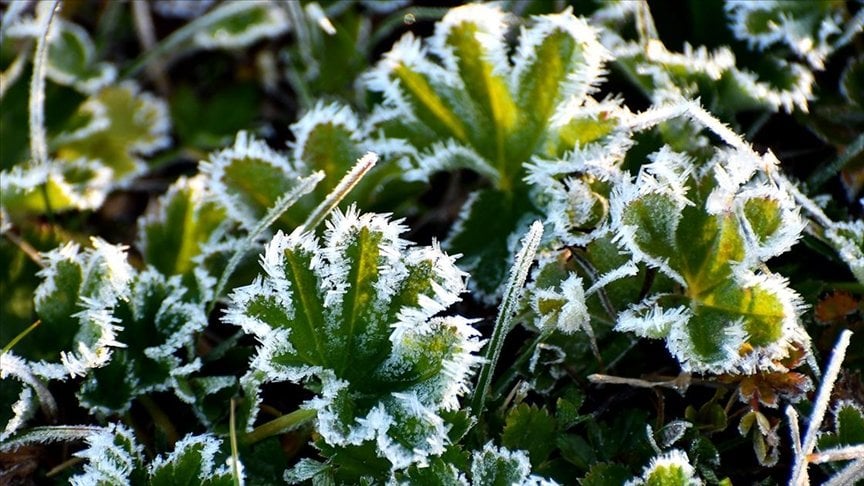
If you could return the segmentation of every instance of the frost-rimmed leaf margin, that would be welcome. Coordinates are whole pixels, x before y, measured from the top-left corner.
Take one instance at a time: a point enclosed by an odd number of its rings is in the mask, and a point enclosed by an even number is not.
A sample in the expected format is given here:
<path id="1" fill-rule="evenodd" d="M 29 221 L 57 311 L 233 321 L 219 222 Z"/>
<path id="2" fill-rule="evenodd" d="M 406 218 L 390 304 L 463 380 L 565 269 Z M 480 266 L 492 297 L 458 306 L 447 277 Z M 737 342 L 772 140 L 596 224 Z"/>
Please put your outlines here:
<path id="1" fill-rule="evenodd" d="M 406 229 L 398 222 L 391 222 L 386 215 L 358 214 L 353 206 L 344 213 L 337 210 L 329 221 L 322 242 L 311 233 L 275 234 L 260 261 L 265 273 L 249 286 L 235 289 L 223 321 L 237 325 L 258 338 L 260 347 L 240 385 L 247 391 L 249 417 L 244 426 L 251 431 L 260 398 L 260 384 L 273 381 L 303 382 L 315 378 L 320 384 L 320 393 L 303 407 L 317 410 L 318 430 L 325 443 L 339 447 L 374 441 L 379 455 L 388 459 L 394 469 L 403 469 L 413 464 L 424 464 L 428 457 L 441 454 L 448 440 L 440 411 L 458 409 L 458 397 L 466 392 L 472 368 L 480 361 L 476 353 L 481 346 L 477 331 L 462 317 L 432 317 L 458 300 L 465 287 L 464 274 L 456 268 L 453 258 L 444 254 L 436 244 L 430 247 L 412 247 L 398 236 Z M 402 429 L 411 423 L 412 432 Z"/>
<path id="2" fill-rule="evenodd" d="M 82 250 L 76 243 L 68 243 L 43 255 L 45 266 L 37 275 L 45 280 L 36 289 L 34 297 L 37 312 L 43 320 L 43 329 L 50 327 L 49 322 L 53 317 L 76 320 L 80 328 L 76 334 L 75 348 L 59 350 L 60 363 L 41 360 L 29 364 L 35 375 L 49 379 L 65 379 L 71 376 L 84 376 L 89 369 L 103 366 L 110 360 L 112 348 L 125 346 L 116 340 L 118 330 L 116 318 L 111 314 L 118 300 L 130 297 L 128 285 L 134 271 L 126 259 L 126 247 L 110 244 L 98 238 L 92 238 L 92 247 Z M 51 312 L 56 300 L 52 296 L 56 293 L 72 292 L 75 301 L 65 303 L 81 310 L 70 315 L 51 316 L 45 312 Z M 79 287 L 74 289 L 64 288 L 56 282 L 64 268 L 79 276 Z M 61 298 L 57 302 L 68 302 L 68 298 Z M 76 337 L 80 334 L 87 342 Z M 61 307 L 58 312 L 65 312 Z"/>

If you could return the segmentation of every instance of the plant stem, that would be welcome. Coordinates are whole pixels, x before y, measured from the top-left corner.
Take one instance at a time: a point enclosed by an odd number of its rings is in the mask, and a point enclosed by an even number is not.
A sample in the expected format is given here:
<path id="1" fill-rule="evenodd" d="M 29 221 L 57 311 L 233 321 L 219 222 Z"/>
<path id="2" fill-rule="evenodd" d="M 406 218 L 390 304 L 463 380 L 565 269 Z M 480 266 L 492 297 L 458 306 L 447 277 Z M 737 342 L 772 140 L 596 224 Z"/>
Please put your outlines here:
<path id="1" fill-rule="evenodd" d="M 48 39 L 55 15 L 60 5 L 60 0 L 53 0 L 48 13 L 48 18 L 43 21 L 42 31 L 37 40 L 33 63 L 33 71 L 31 77 L 29 100 L 29 113 L 30 147 L 31 156 L 36 165 L 42 165 L 47 163 L 47 146 L 44 119 L 45 86 L 46 64 L 49 45 Z"/>
<path id="2" fill-rule="evenodd" d="M 522 247 L 510 272 L 510 276 L 494 327 L 492 336 L 487 346 L 486 359 L 482 365 L 471 402 L 471 413 L 476 417 L 482 413 L 490 386 L 491 377 L 503 346 L 504 340 L 511 327 L 513 315 L 521 296 L 523 286 L 527 278 L 529 270 L 532 264 L 543 233 L 543 224 L 536 220 L 523 240 Z"/>
<path id="3" fill-rule="evenodd" d="M 231 451 L 232 474 L 235 486 L 240 486 L 242 482 L 241 481 L 239 469 L 239 455 L 236 428 L 235 412 L 236 404 L 236 399 L 232 398 L 230 401 L 230 408 L 229 431 Z"/>
<path id="4" fill-rule="evenodd" d="M 281 434 L 295 429 L 307 423 L 316 417 L 317 411 L 313 409 L 300 409 L 272 420 L 257 427 L 253 430 L 242 437 L 242 443 L 249 445 L 254 444 L 269 437 Z"/>
<path id="5" fill-rule="evenodd" d="M 173 446 L 179 439 L 179 434 L 168 416 L 153 400 L 149 395 L 142 395 L 137 398 L 153 420 L 154 424 L 165 433 L 167 442 Z"/>

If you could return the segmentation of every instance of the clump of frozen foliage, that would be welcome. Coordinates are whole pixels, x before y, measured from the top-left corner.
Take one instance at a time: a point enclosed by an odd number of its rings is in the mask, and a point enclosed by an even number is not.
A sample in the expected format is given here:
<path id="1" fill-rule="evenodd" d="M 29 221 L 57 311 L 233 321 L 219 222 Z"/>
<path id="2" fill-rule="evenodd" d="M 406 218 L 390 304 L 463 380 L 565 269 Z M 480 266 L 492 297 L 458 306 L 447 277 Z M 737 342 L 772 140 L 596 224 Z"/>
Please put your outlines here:
<path id="1" fill-rule="evenodd" d="M 316 382 L 317 397 L 305 405 L 317 412 L 318 431 L 329 446 L 351 446 L 373 441 L 380 456 L 387 459 L 395 470 L 426 461 L 429 456 L 441 454 L 447 442 L 447 429 L 440 413 L 458 408 L 458 397 L 464 393 L 480 344 L 477 333 L 463 317 L 432 317 L 457 301 L 464 290 L 464 274 L 455 267 L 453 259 L 434 247 L 412 247 L 399 236 L 407 228 L 376 214 L 359 214 L 353 209 L 333 215 L 321 240 L 309 233 L 276 234 L 267 246 L 260 263 L 264 271 L 251 285 L 235 289 L 223 321 L 240 326 L 261 342 L 248 374 L 242 379 L 251 414 L 245 425 L 251 431 L 259 401 L 258 386 L 269 381 Z"/>
<path id="2" fill-rule="evenodd" d="M 554 484 L 553 480 L 586 484 L 722 484 L 721 453 L 732 416 L 766 470 L 779 463 L 783 418 L 773 412 L 782 402 L 805 403 L 820 352 L 839 331 L 844 351 L 863 314 L 859 286 L 864 283 L 864 225 L 833 203 L 819 206 L 808 194 L 839 171 L 853 180 L 864 139 L 844 140 L 837 161 L 802 186 L 785 177 L 773 152 L 753 149 L 739 123 L 757 117 L 751 135 L 771 113 L 818 111 L 817 81 L 834 53 L 853 50 L 864 20 L 860 2 L 731 1 L 709 7 L 724 15 L 731 47 L 672 46 L 660 38 L 647 1 L 576 5 L 589 19 L 548 1 L 466 5 L 446 11 L 418 9 L 406 2 L 160 2 L 110 6 L 132 24 L 145 52 L 127 67 L 102 59 L 129 50 L 100 45 L 112 27 L 99 20 L 99 37 L 49 2 L 11 2 L 2 20 L 2 147 L 0 159 L 0 256 L 4 257 L 0 370 L 0 451 L 17 455 L 21 445 L 82 441 L 64 475 L 74 484 L 224 484 L 310 481 L 315 484 Z M 235 82 L 259 70 L 262 92 L 275 98 L 284 74 L 299 97 L 267 109 L 301 108 L 286 148 L 269 144 L 281 134 L 266 109 L 259 123 L 199 132 L 189 106 L 211 108 L 225 101 L 149 94 L 142 85 L 166 94 L 174 73 L 160 68 L 183 55 L 203 50 L 226 65 L 245 58 Z M 839 381 L 839 358 L 831 362 L 803 439 L 791 404 L 785 422 L 793 430 L 794 478 L 807 478 L 810 464 L 840 460 L 834 483 L 861 479 L 864 423 L 860 406 L 848 399 L 830 407 L 830 387 L 854 398 L 857 384 Z M 368 60 L 353 62 L 394 31 L 431 15 L 437 21 L 428 40 L 408 32 L 354 84 L 370 105 L 314 97 L 354 82 L 353 75 L 331 80 L 332 72 L 358 72 Z M 687 395 L 683 419 L 624 403 L 600 385 L 685 389 L 708 383 L 717 393 Z M 834 293 L 805 267 L 780 260 L 804 237 L 815 256 L 849 267 L 845 293 Z M 839 77 L 850 120 L 857 120 L 860 52 Z M 113 191 L 122 202 L 144 201 L 141 181 L 165 191 L 133 211 L 104 204 Z M 154 44 L 153 16 L 193 19 Z M 641 89 L 647 107 L 638 110 L 614 93 L 619 82 Z M 658 340 L 669 352 L 642 371 L 644 338 Z M 98 227 L 136 211 L 142 214 L 131 232 Z M 406 240 L 431 233 L 447 239 L 420 246 Z M 13 128 L 30 114 L 29 145 Z M 94 425 L 71 426 L 60 421 L 86 415 Z M 493 327 L 463 316 L 490 317 L 499 308 Z M 442 194 L 420 193 L 443 182 L 451 186 Z M 817 324 L 805 328 L 817 299 Z M 663 369 L 678 377 L 639 376 Z M 400 216 L 418 222 L 412 234 Z M 523 18 L 506 11 L 544 12 Z M 821 426 L 829 407 L 834 423 Z M 135 76 L 147 68 L 148 85 Z M 344 45 L 337 57 L 323 51 Z M 755 51 L 765 58 L 746 64 Z"/>

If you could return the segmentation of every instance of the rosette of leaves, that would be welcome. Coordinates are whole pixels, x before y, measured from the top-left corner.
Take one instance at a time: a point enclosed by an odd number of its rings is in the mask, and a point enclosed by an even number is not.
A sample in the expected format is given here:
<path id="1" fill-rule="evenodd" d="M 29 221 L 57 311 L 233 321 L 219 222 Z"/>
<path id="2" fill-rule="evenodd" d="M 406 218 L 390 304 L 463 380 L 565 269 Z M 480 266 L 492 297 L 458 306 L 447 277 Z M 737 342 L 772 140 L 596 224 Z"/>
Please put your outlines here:
<path id="1" fill-rule="evenodd" d="M 801 299 L 782 277 L 759 269 L 766 260 L 788 250 L 796 241 L 804 227 L 791 196 L 763 177 L 761 170 L 775 170 L 776 160 L 768 156 L 760 159 L 740 149 L 718 151 L 713 162 L 703 167 L 693 167 L 687 157 L 665 148 L 653 155 L 651 164 L 643 165 L 635 182 L 619 185 L 613 192 L 611 226 L 616 228 L 619 240 L 638 262 L 646 263 L 679 284 L 681 290 L 651 295 L 618 315 L 616 330 L 634 332 L 643 337 L 662 338 L 685 371 L 720 373 L 751 373 L 761 370 L 785 371 L 780 362 L 796 349 L 809 349 L 809 338 L 799 322 Z"/>
<path id="2" fill-rule="evenodd" d="M 703 46 L 695 47 L 685 42 L 682 52 L 671 51 L 658 36 L 647 2 L 617 2 L 605 5 L 592 16 L 593 21 L 604 26 L 602 42 L 613 54 L 616 63 L 655 104 L 682 97 L 699 98 L 712 112 L 720 114 L 724 119 L 734 120 L 736 112 L 757 109 L 775 110 L 782 108 L 789 113 L 796 108 L 806 112 L 815 80 L 810 68 L 777 56 L 762 57 L 747 69 L 742 68 L 731 48 L 724 46 L 711 50 Z M 756 6 L 760 2 L 741 2 Z M 624 34 L 635 33 L 635 37 Z"/>
<path id="3" fill-rule="evenodd" d="M 377 214 L 360 215 L 352 208 L 345 213 L 335 212 L 321 241 L 311 234 L 277 234 L 267 246 L 261 261 L 265 273 L 249 286 L 235 289 L 224 319 L 258 338 L 262 345 L 242 381 L 252 410 L 245 426 L 251 430 L 259 400 L 259 386 L 268 381 L 304 382 L 317 396 L 304 406 L 317 412 L 317 433 L 334 458 L 321 468 L 338 470 L 341 452 L 363 444 L 388 462 L 391 469 L 402 469 L 414 464 L 425 464 L 429 457 L 441 454 L 447 441 L 447 428 L 441 412 L 458 408 L 458 397 L 463 393 L 480 345 L 476 331 L 462 317 L 432 317 L 456 301 L 464 288 L 464 274 L 456 268 L 451 258 L 434 247 L 411 247 L 398 236 L 406 228 Z"/>
<path id="4" fill-rule="evenodd" d="M 116 339 L 123 343 L 123 347 L 115 350 L 110 361 L 104 366 L 89 372 L 79 392 L 79 402 L 93 412 L 104 414 L 119 414 L 127 411 L 135 397 L 156 391 L 163 391 L 174 387 L 177 378 L 184 378 L 201 367 L 200 361 L 194 358 L 194 334 L 207 326 L 207 318 L 201 305 L 187 301 L 187 290 L 181 285 L 179 276 L 167 278 L 150 268 L 136 274 L 129 281 L 129 299 L 118 302 L 113 309 L 113 316 L 119 328 Z"/>
<path id="5" fill-rule="evenodd" d="M 159 455 L 149 462 L 145 458 L 144 448 L 139 444 L 131 430 L 121 425 L 112 424 L 104 428 L 97 429 L 86 437 L 87 447 L 74 455 L 86 461 L 82 473 L 69 478 L 72 485 L 110 484 L 150 485 L 171 484 L 198 484 L 211 486 L 236 484 L 234 475 L 227 464 L 217 465 L 217 460 L 225 461 L 227 455 L 221 451 L 222 441 L 209 434 L 199 435 L 188 435 L 174 444 L 174 451 L 167 455 Z M 242 476 L 236 479 L 242 482 Z"/>
<path id="6" fill-rule="evenodd" d="M 395 143 L 401 143 L 406 179 L 426 181 L 437 170 L 471 169 L 485 179 L 487 186 L 471 194 L 446 243 L 446 247 L 464 254 L 462 264 L 474 277 L 471 283 L 482 297 L 493 298 L 500 290 L 517 237 L 537 211 L 525 182 L 525 165 L 536 155 L 555 157 L 576 146 L 583 145 L 607 135 L 615 125 L 615 118 L 579 110 L 598 102 L 589 96 L 601 80 L 608 54 L 600 44 L 593 28 L 567 10 L 559 14 L 532 17 L 520 32 L 518 44 L 511 58 L 507 40 L 507 19 L 504 13 L 490 5 L 467 5 L 450 10 L 436 26 L 434 37 L 425 43 L 407 33 L 365 78 L 367 89 L 382 95 L 383 101 L 371 114 L 370 122 Z"/>
<path id="7" fill-rule="evenodd" d="M 70 376 L 83 376 L 90 370 L 107 364 L 115 347 L 123 346 L 117 339 L 119 329 L 112 311 L 123 299 L 129 298 L 129 282 L 134 272 L 126 259 L 125 249 L 94 237 L 91 247 L 83 250 L 76 243 L 68 243 L 43 255 L 44 267 L 38 274 L 43 280 L 33 295 L 35 314 L 32 318 L 40 320 L 40 325 L 15 346 L 14 353 L 27 361 L 34 375 L 48 379 L 64 379 Z M 32 322 L 3 322 L 4 343 Z"/>

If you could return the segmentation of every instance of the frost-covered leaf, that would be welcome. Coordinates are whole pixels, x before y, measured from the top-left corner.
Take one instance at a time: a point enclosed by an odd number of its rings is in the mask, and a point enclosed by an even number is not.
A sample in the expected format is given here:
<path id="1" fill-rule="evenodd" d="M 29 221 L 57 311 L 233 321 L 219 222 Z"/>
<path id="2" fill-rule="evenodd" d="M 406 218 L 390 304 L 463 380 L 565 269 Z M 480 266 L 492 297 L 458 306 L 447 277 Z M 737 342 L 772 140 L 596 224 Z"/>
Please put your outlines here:
<path id="1" fill-rule="evenodd" d="M 864 411 L 861 404 L 850 401 L 842 401 L 833 408 L 834 426 L 834 430 L 820 435 L 818 440 L 819 448 L 824 450 L 833 447 L 855 445 L 864 445 Z"/>
<path id="2" fill-rule="evenodd" d="M 531 406 L 523 403 L 515 407 L 508 413 L 501 438 L 502 445 L 512 450 L 522 449 L 526 451 L 535 467 L 545 461 L 554 448 L 556 443 L 551 439 L 556 435 L 557 425 L 556 420 L 544 409 Z"/>
<path id="3" fill-rule="evenodd" d="M 636 486 L 640 485 L 675 486 L 694 486 L 704 484 L 698 477 L 686 454 L 678 450 L 673 450 L 664 454 L 654 458 L 651 462 L 643 471 L 642 476 L 627 482 L 626 484 Z"/>
<path id="4" fill-rule="evenodd" d="M 444 170 L 470 169 L 490 181 L 492 188 L 472 197 L 448 240 L 448 248 L 464 254 L 463 268 L 480 273 L 471 282 L 483 295 L 495 297 L 507 271 L 495 262 L 511 261 L 508 237 L 524 232 L 523 224 L 534 210 L 534 204 L 526 199 L 525 166 L 536 155 L 556 156 L 582 143 L 593 143 L 608 134 L 617 104 L 608 104 L 609 111 L 587 109 L 598 104 L 590 95 L 601 80 L 607 55 L 591 26 L 568 10 L 558 14 L 531 17 L 528 27 L 522 29 L 514 55 L 510 58 L 506 37 L 508 30 L 506 14 L 493 5 L 473 4 L 451 9 L 436 26 L 434 36 L 425 43 L 407 33 L 365 78 L 367 88 L 383 95 L 383 104 L 371 114 L 372 124 L 392 141 L 401 141 L 407 179 L 427 181 L 432 173 Z M 486 226 L 483 238 L 461 232 L 476 229 L 471 218 L 496 223 L 494 240 L 486 237 L 494 231 Z M 477 212 L 483 207 L 498 213 L 492 218 L 487 211 Z"/>
<path id="5" fill-rule="evenodd" d="M 98 208 L 103 203 L 112 184 L 112 170 L 97 160 L 89 160 L 83 158 L 71 161 L 53 161 L 46 165 L 38 166 L 15 166 L 11 170 L 0 173 L 0 203 L 14 217 L 26 214 L 43 214 L 51 211 L 58 212 L 93 209 Z"/>
<path id="6" fill-rule="evenodd" d="M 211 154 L 208 161 L 201 164 L 201 170 L 208 180 L 209 188 L 218 203 L 230 218 L 238 223 L 246 230 L 252 229 L 267 213 L 281 197 L 299 185 L 308 174 L 289 160 L 287 156 L 272 149 L 262 140 L 257 139 L 244 132 L 239 132 L 232 147 Z M 302 206 L 296 206 L 283 214 L 280 220 L 287 228 L 293 229 L 304 221 L 308 208 L 304 211 Z"/>
<path id="7" fill-rule="evenodd" d="M 452 259 L 435 247 L 411 247 L 398 236 L 405 228 L 376 214 L 358 215 L 353 208 L 346 213 L 337 212 L 330 221 L 322 241 L 309 234 L 277 234 L 268 245 L 261 261 L 265 274 L 249 286 L 235 289 L 224 321 L 240 326 L 262 343 L 244 385 L 254 396 L 257 385 L 266 381 L 299 381 L 314 376 L 321 381 L 320 394 L 307 405 L 318 412 L 318 431 L 327 443 L 339 447 L 376 440 L 378 453 L 398 468 L 425 461 L 427 456 L 442 453 L 447 431 L 438 412 L 457 407 L 480 344 L 467 320 L 457 317 L 431 318 L 448 307 L 464 289 L 463 275 L 455 266 Z"/>
<path id="8" fill-rule="evenodd" d="M 510 485 L 538 485 L 543 484 L 552 485 L 557 483 L 531 475 L 531 465 L 527 454 L 519 450 L 509 450 L 504 447 L 497 447 L 490 442 L 484 445 L 483 450 L 476 451 L 472 454 L 471 467 L 471 484 L 476 486 L 505 484 Z"/>
<path id="9" fill-rule="evenodd" d="M 836 223 L 826 230 L 825 235 L 828 240 L 835 248 L 840 256 L 850 268 L 852 273 L 859 283 L 864 284 L 864 220 L 857 220 L 857 221 L 845 223 Z"/>
<path id="10" fill-rule="evenodd" d="M 210 435 L 188 435 L 175 444 L 173 452 L 168 457 L 163 456 L 157 457 L 148 467 L 149 484 L 156 485 L 163 485 L 197 484 L 211 486 L 221 485 L 226 486 L 235 484 L 224 454 L 220 454 L 221 441 Z M 225 463 L 217 468 L 216 461 L 221 457 Z"/>
<path id="11" fill-rule="evenodd" d="M 52 24 L 49 36 L 48 49 L 45 67 L 46 77 L 56 83 L 73 87 L 83 93 L 90 94 L 113 82 L 117 75 L 117 69 L 112 64 L 97 61 L 95 46 L 88 32 L 81 26 L 64 19 L 57 19 Z M 47 14 L 47 6 L 37 8 L 38 13 L 37 18 L 27 17 L 10 26 L 6 33 L 7 39 L 26 38 L 37 38 L 41 33 L 41 16 Z"/>
<path id="12" fill-rule="evenodd" d="M 181 275 L 185 288 L 194 289 L 200 299 L 208 299 L 209 281 L 216 279 L 215 268 L 209 268 L 205 261 L 208 251 L 214 250 L 225 239 L 229 224 L 225 222 L 225 209 L 210 199 L 206 178 L 200 175 L 188 179 L 182 176 L 169 188 L 168 192 L 159 198 L 139 227 L 139 245 L 145 262 L 153 267 L 164 275 Z"/>
<path id="13" fill-rule="evenodd" d="M 30 339 L 22 340 L 15 348 L 16 353 L 29 361 L 35 375 L 50 379 L 63 379 L 69 376 L 83 375 L 90 369 L 104 366 L 110 360 L 112 349 L 123 345 L 117 339 L 119 329 L 112 311 L 119 302 L 129 296 L 128 284 L 133 272 L 126 260 L 125 248 L 93 238 L 91 248 L 81 250 L 77 244 L 70 243 L 43 255 L 45 267 L 39 274 L 43 279 L 34 296 L 36 314 L 42 323 L 29 335 Z"/>
<path id="14" fill-rule="evenodd" d="M 173 452 L 168 455 L 159 455 L 149 462 L 145 459 L 144 449 L 138 442 L 131 430 L 122 425 L 110 424 L 91 433 L 85 438 L 87 447 L 74 455 L 84 460 L 83 473 L 70 477 L 70 483 L 77 486 L 110 484 L 159 485 L 199 484 L 206 485 L 227 485 L 235 484 L 230 468 L 225 460 L 227 455 L 219 450 L 223 444 L 220 440 L 210 435 L 188 435 L 176 443 Z M 224 464 L 217 466 L 217 458 Z"/>
<path id="15" fill-rule="evenodd" d="M 117 424 L 110 424 L 106 427 L 97 430 L 86 437 L 87 447 L 74 455 L 86 461 L 83 467 L 83 473 L 70 477 L 70 484 L 78 486 L 84 486 L 96 484 L 145 484 L 146 473 L 144 469 L 145 460 L 143 447 L 139 445 L 132 431 L 124 426 Z"/>
<path id="16" fill-rule="evenodd" d="M 186 290 L 181 286 L 179 275 L 168 279 L 154 269 L 150 268 L 133 276 L 129 284 L 130 291 L 128 299 L 117 303 L 113 310 L 113 317 L 120 329 L 115 338 L 124 345 L 115 351 L 110 362 L 105 366 L 90 372 L 84 381 L 78 395 L 80 403 L 92 411 L 104 414 L 118 414 L 127 411 L 134 397 L 155 391 L 163 391 L 173 386 L 176 379 L 187 376 L 201 367 L 200 361 L 190 359 L 193 335 L 206 327 L 207 321 L 202 306 L 185 301 Z M 179 358 L 185 353 L 185 359 Z"/>
<path id="17" fill-rule="evenodd" d="M 146 166 L 141 158 L 167 146 L 170 141 L 168 134 L 170 127 L 167 108 L 164 102 L 148 93 L 140 91 L 137 85 L 129 81 L 105 87 L 93 94 L 80 106 L 65 130 L 50 141 L 56 149 L 57 159 L 71 161 L 80 159 L 95 160 L 112 170 L 113 181 L 120 184 L 126 183 L 133 177 L 142 173 Z"/>
<path id="18" fill-rule="evenodd" d="M 665 149 L 655 155 L 653 163 L 643 166 L 634 186 L 617 188 L 613 205 L 613 221 L 620 224 L 619 238 L 636 259 L 654 266 L 684 287 L 683 296 L 657 296 L 627 310 L 620 315 L 616 329 L 654 338 L 665 338 L 669 349 L 686 370 L 721 373 L 739 370 L 751 373 L 758 369 L 784 371 L 775 365 L 796 346 L 805 348 L 809 340 L 798 320 L 800 298 L 781 277 L 755 272 L 757 264 L 787 250 L 795 242 L 803 227 L 790 196 L 757 182 L 747 182 L 754 169 L 740 168 L 741 156 L 733 152 L 719 152 L 711 171 L 701 176 L 689 173 L 686 158 Z"/>
<path id="19" fill-rule="evenodd" d="M 671 51 L 657 36 L 640 34 L 638 39 L 625 33 L 642 32 L 636 25 L 641 21 L 637 17 L 651 14 L 637 3 L 623 2 L 615 4 L 609 4 L 594 14 L 594 21 L 605 25 L 603 43 L 613 54 L 617 64 L 625 70 L 653 101 L 657 104 L 680 97 L 698 97 L 714 111 L 729 117 L 740 111 L 764 108 L 775 110 L 781 107 L 789 113 L 796 108 L 807 111 L 809 101 L 813 96 L 814 75 L 806 66 L 775 56 L 764 56 L 751 70 L 740 67 L 733 50 L 724 46 L 710 51 L 704 46 L 694 47 L 685 42 L 682 52 Z M 761 2 L 740 2 L 755 6 Z"/>
<path id="20" fill-rule="evenodd" d="M 263 0 L 247 0 L 236 5 L 241 8 L 232 8 L 231 12 L 197 32 L 193 39 L 197 46 L 208 49 L 237 49 L 249 46 L 261 40 L 278 36 L 287 31 L 290 24 L 286 15 L 282 8 L 274 2 Z"/>
<path id="21" fill-rule="evenodd" d="M 5 352 L 0 355 L 0 403 L 0 441 L 5 440 L 22 428 L 36 413 L 39 408 L 39 402 L 37 394 L 31 384 L 35 378 L 24 361 L 10 352 Z"/>
<path id="22" fill-rule="evenodd" d="M 731 0 L 726 3 L 725 7 L 730 19 L 731 30 L 737 38 L 746 42 L 752 48 L 765 51 L 776 45 L 782 45 L 817 69 L 823 69 L 825 60 L 834 50 L 835 43 L 849 27 L 855 27 L 851 19 L 847 25 L 844 18 L 849 16 L 847 8 L 842 1 L 799 2 L 792 0 L 778 0 L 755 2 L 743 0 Z M 861 30 L 862 26 L 858 24 L 857 31 Z"/>
<path id="23" fill-rule="evenodd" d="M 363 123 L 355 112 L 348 106 L 337 103 L 324 104 L 319 102 L 290 127 L 296 139 L 290 144 L 295 165 L 307 171 L 323 171 L 326 177 L 314 190 L 314 200 L 322 202 L 362 155 L 370 151 L 379 153 L 384 160 L 363 177 L 351 193 L 351 198 L 362 210 L 373 210 L 379 207 L 391 209 L 400 207 L 406 200 L 413 200 L 416 196 L 416 185 L 401 181 L 401 169 L 395 160 L 387 160 L 396 157 L 400 149 L 400 144 L 372 133 L 367 123 Z"/>

